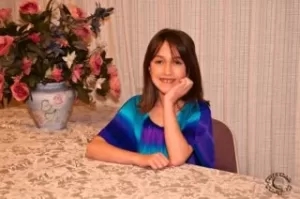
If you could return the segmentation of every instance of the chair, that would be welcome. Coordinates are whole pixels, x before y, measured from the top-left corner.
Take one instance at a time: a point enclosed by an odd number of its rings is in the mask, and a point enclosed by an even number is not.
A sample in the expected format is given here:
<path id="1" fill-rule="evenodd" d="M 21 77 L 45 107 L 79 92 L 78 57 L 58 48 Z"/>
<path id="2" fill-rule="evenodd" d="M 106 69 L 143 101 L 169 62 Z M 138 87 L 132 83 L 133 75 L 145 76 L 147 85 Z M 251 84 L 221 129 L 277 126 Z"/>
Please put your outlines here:
<path id="1" fill-rule="evenodd" d="M 231 131 L 230 130 L 224 123 L 215 119 L 213 119 L 212 123 L 214 140 L 215 142 L 215 168 L 217 169 L 235 173 L 239 172 L 238 171 L 238 164 L 235 151 L 235 147 L 234 138 Z"/>

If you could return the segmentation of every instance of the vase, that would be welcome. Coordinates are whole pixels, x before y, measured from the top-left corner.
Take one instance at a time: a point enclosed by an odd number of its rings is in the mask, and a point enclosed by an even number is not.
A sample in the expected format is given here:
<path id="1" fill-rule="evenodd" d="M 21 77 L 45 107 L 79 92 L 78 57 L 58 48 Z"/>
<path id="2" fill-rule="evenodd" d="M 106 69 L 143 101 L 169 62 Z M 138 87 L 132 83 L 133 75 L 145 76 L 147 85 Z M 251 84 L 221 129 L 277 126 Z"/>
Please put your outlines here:
<path id="1" fill-rule="evenodd" d="M 28 111 L 37 127 L 50 130 L 58 130 L 67 128 L 67 123 L 72 111 L 72 109 L 75 97 L 75 93 L 73 89 L 68 87 L 63 81 L 58 83 L 51 83 L 43 84 L 39 83 L 34 91 L 31 92 L 31 95 L 27 101 Z"/>

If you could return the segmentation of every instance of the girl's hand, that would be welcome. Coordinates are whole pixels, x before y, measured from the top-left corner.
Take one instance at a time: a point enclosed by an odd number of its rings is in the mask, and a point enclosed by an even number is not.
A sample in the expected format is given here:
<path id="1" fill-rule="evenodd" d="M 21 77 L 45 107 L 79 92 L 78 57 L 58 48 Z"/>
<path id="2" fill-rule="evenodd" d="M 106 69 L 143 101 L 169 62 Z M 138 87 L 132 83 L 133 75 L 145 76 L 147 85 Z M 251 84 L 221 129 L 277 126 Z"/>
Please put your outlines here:
<path id="1" fill-rule="evenodd" d="M 171 103 L 173 104 L 182 97 L 192 88 L 193 84 L 193 83 L 189 78 L 185 77 L 186 78 L 181 79 L 179 84 L 176 85 L 167 92 L 164 97 L 164 101 L 167 103 Z"/>
<path id="2" fill-rule="evenodd" d="M 161 169 L 167 167 L 169 164 L 169 160 L 161 153 L 156 153 L 154 154 L 146 155 L 142 155 L 138 158 L 137 165 L 141 167 L 151 167 L 153 169 Z"/>

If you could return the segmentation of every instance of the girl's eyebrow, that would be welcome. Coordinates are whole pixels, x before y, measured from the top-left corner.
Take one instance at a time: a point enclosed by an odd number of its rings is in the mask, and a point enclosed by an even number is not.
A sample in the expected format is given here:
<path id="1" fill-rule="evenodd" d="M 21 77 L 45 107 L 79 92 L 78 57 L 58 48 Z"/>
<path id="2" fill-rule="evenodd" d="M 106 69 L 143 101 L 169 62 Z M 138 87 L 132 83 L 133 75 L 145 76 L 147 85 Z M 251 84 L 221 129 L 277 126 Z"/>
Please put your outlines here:
<path id="1" fill-rule="evenodd" d="M 153 57 L 156 58 L 154 57 L 165 58 L 161 55 L 156 55 Z"/>
<path id="2" fill-rule="evenodd" d="M 178 59 L 182 60 L 183 59 L 179 56 L 174 56 L 173 59 Z"/>
<path id="3" fill-rule="evenodd" d="M 183 59 L 179 56 L 173 56 L 172 59 L 178 59 L 182 60 Z M 164 56 L 160 55 L 159 56 L 158 54 L 153 57 L 155 58 L 156 57 L 164 59 Z"/>

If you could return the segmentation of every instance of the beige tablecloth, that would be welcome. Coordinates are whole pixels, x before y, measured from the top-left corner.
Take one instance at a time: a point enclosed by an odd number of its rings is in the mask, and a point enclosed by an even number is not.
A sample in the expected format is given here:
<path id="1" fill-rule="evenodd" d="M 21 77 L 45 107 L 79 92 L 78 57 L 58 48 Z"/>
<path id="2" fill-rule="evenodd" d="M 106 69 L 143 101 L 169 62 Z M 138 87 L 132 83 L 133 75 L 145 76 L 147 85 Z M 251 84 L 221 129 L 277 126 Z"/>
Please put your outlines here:
<path id="1" fill-rule="evenodd" d="M 179 198 L 224 198 L 249 199 L 258 198 L 262 199 L 273 198 L 300 198 L 299 189 L 295 188 L 289 193 L 283 197 L 270 193 L 266 188 L 263 180 L 248 176 L 233 174 L 221 171 L 189 165 L 157 171 L 130 166 L 111 164 L 85 159 L 86 140 L 97 133 L 110 119 L 114 115 L 115 109 L 104 107 L 96 112 L 81 106 L 75 108 L 67 129 L 55 132 L 50 132 L 37 129 L 24 108 L 9 108 L 0 110 L 0 198 L 23 198 L 45 198 L 49 199 L 56 198 L 66 199 L 71 198 L 84 198 L 88 199 L 97 198 L 137 198 L 141 199 L 152 198 L 174 199 Z"/>

